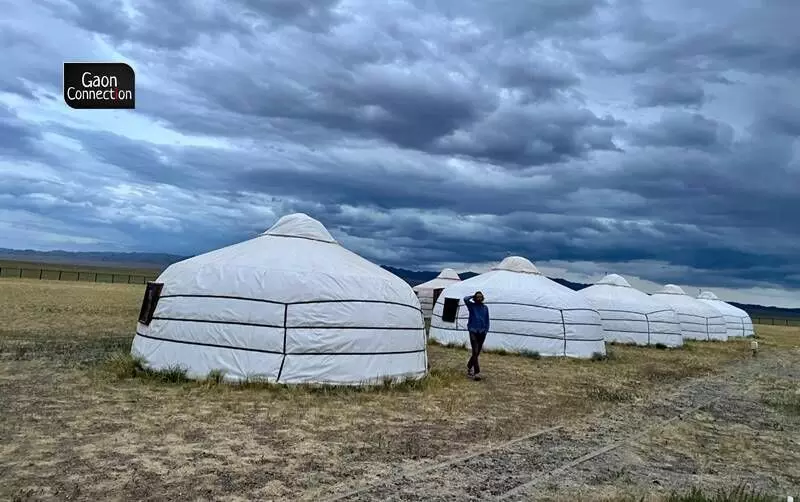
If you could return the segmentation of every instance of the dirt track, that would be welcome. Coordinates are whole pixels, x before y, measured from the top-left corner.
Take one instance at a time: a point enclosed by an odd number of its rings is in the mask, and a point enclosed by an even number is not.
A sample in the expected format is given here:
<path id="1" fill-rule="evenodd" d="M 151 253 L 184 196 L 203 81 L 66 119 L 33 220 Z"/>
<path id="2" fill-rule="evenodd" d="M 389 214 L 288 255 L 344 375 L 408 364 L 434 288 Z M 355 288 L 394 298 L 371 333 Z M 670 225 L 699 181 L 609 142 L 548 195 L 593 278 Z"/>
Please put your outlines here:
<path id="1" fill-rule="evenodd" d="M 800 351 L 795 349 L 787 354 L 762 356 L 734 365 L 723 374 L 712 378 L 697 379 L 683 385 L 672 395 L 618 407 L 613 412 L 542 434 L 470 459 L 417 475 L 393 479 L 383 484 L 337 499 L 351 501 L 569 500 L 609 497 L 657 495 L 699 484 L 708 489 L 729 488 L 743 482 L 754 488 L 776 495 L 800 495 L 800 416 L 764 405 L 773 393 L 800 392 L 798 385 Z M 600 454 L 571 467 L 574 460 L 593 453 Z M 741 455 L 736 455 L 737 447 L 742 447 Z"/>

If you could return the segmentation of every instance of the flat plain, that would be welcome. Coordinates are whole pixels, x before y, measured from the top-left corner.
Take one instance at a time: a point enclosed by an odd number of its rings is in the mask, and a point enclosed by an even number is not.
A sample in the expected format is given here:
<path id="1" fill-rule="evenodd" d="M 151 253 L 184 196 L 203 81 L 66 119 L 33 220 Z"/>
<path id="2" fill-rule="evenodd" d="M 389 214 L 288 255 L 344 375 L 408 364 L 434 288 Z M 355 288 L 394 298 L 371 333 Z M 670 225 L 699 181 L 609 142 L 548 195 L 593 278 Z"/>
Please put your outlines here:
<path id="1" fill-rule="evenodd" d="M 582 361 L 487 354 L 481 357 L 486 380 L 474 383 L 463 376 L 467 352 L 430 345 L 431 376 L 416 384 L 365 390 L 292 388 L 264 385 L 231 386 L 212 382 L 186 382 L 177 375 L 135 375 L 125 365 L 143 292 L 141 285 L 14 279 L 0 279 L 0 500 L 322 500 L 351 492 L 347 500 L 486 500 L 496 497 L 519 500 L 654 499 L 694 486 L 713 491 L 743 484 L 777 497 L 800 496 L 800 328 L 757 325 L 759 353 L 753 358 L 748 340 L 691 343 L 679 351 L 611 345 L 607 359 Z M 619 446 L 568 468 L 558 470 L 577 458 L 617 442 Z M 557 425 L 559 431 L 508 445 L 509 441 Z M 492 451 L 449 466 L 444 462 L 492 447 Z M 664 422 L 686 409 L 682 419 Z M 698 409 L 693 404 L 718 399 Z M 528 488 L 510 494 L 520 484 Z"/>

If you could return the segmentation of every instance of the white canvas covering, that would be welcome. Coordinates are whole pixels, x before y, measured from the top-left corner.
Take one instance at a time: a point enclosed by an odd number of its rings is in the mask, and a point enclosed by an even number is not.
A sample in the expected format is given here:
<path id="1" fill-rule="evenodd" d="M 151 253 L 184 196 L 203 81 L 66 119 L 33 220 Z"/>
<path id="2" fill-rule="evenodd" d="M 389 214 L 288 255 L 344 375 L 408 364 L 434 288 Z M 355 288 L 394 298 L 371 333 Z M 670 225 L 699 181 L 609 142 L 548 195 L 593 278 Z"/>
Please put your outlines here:
<path id="1" fill-rule="evenodd" d="M 747 312 L 741 309 L 721 300 L 712 292 L 705 291 L 698 296 L 698 299 L 714 308 L 722 314 L 725 320 L 727 328 L 727 333 L 729 337 L 745 337 L 754 336 L 754 332 L 752 320 Z"/>
<path id="2" fill-rule="evenodd" d="M 484 294 L 490 317 L 490 329 L 484 344 L 485 350 L 502 350 L 519 353 L 538 353 L 542 356 L 563 356 L 581 358 L 588 358 L 597 353 L 602 354 L 606 353 L 600 316 L 584 297 L 542 275 L 530 261 L 521 257 L 508 257 L 488 272 L 448 286 L 440 296 L 435 305 L 431 321 L 430 338 L 444 344 L 469 345 L 469 335 L 467 330 L 468 314 L 463 298 L 480 290 Z M 442 320 L 443 307 L 445 298 L 455 298 L 460 300 L 455 321 L 451 323 Z"/>
<path id="3" fill-rule="evenodd" d="M 424 317 L 427 319 L 431 317 L 434 300 L 434 292 L 440 289 L 443 289 L 452 284 L 461 280 L 458 274 L 452 268 L 444 268 L 436 278 L 418 285 L 413 288 L 419 299 Z"/>
<path id="4" fill-rule="evenodd" d="M 419 301 L 409 285 L 398 277 L 339 245 L 321 223 L 304 214 L 286 215 L 260 236 L 176 263 L 168 267 L 156 280 L 164 286 L 152 321 L 147 327 L 139 322 L 131 351 L 143 357 L 149 366 L 158 369 L 179 366 L 186 368 L 190 378 L 203 378 L 213 370 L 222 370 L 227 380 L 260 379 L 279 383 L 367 384 L 389 379 L 421 378 L 427 372 L 426 339 Z"/>
<path id="5" fill-rule="evenodd" d="M 660 344 L 669 347 L 677 347 L 684 345 L 678 316 L 672 308 L 654 300 L 647 294 L 632 287 L 625 278 L 616 274 L 609 274 L 595 284 L 578 291 L 600 314 L 606 342 L 612 342 L 641 345 L 653 345 Z"/>
<path id="6" fill-rule="evenodd" d="M 681 333 L 684 340 L 727 340 L 727 331 L 724 319 L 720 313 L 708 305 L 688 295 L 681 287 L 669 283 L 660 291 L 651 295 L 653 299 L 673 308 L 677 314 L 681 325 Z"/>

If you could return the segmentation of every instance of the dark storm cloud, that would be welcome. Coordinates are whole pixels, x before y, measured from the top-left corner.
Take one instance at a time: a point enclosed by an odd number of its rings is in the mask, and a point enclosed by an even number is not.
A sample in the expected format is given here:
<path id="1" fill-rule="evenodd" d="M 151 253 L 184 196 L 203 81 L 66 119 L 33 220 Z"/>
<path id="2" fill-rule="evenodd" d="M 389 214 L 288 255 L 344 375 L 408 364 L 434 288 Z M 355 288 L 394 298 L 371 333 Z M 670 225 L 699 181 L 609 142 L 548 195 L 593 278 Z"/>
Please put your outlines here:
<path id="1" fill-rule="evenodd" d="M 5 156 L 19 160 L 23 160 L 35 157 L 40 157 L 41 154 L 35 143 L 37 140 L 41 139 L 41 132 L 32 124 L 20 118 L 14 110 L 0 103 L 0 158 Z"/>
<path id="2" fill-rule="evenodd" d="M 219 35 L 233 31 L 243 33 L 247 31 L 247 26 L 244 20 L 236 18 L 235 14 L 213 3 L 190 0 L 166 3 L 153 1 L 136 2 L 136 12 L 129 12 L 126 8 L 126 2 L 119 0 L 110 0 L 102 2 L 95 2 L 88 0 L 79 0 L 69 4 L 60 4 L 53 6 L 54 12 L 66 19 L 73 20 L 76 25 L 86 30 L 108 36 L 118 42 L 135 42 L 165 49 L 179 49 L 192 44 L 200 37 L 206 35 Z"/>
<path id="3" fill-rule="evenodd" d="M 698 107 L 705 103 L 707 98 L 702 83 L 691 79 L 674 78 L 660 74 L 657 78 L 653 78 L 648 82 L 642 83 L 635 86 L 636 104 L 642 107 L 653 107 L 662 106 L 666 107 L 677 106 L 683 106 Z"/>
<path id="4" fill-rule="evenodd" d="M 324 31 L 339 20 L 339 16 L 333 11 L 340 0 L 240 0 L 233 2 L 233 5 L 240 4 L 245 12 L 261 20 L 274 20 L 273 25 L 278 24 L 293 25 L 312 31 Z"/>
<path id="5" fill-rule="evenodd" d="M 0 191 L 0 209 L 34 214 L 55 221 L 125 234 L 125 245 L 148 242 L 173 252 L 198 252 L 264 231 L 280 213 L 302 210 L 318 218 L 361 253 L 387 264 L 423 268 L 434 262 L 493 262 L 512 252 L 538 262 L 596 262 L 656 281 L 741 287 L 759 285 L 800 286 L 800 269 L 794 257 L 800 242 L 800 223 L 786 215 L 800 214 L 800 163 L 793 142 L 800 133 L 797 90 L 789 85 L 800 67 L 800 41 L 792 23 L 800 13 L 795 2 L 774 2 L 758 10 L 744 9 L 744 1 L 669 4 L 638 1 L 553 0 L 484 2 L 444 0 L 401 2 L 316 1 L 132 2 L 134 13 L 120 3 L 83 1 L 14 6 L 0 32 L 11 70 L 0 78 L 0 91 L 28 104 L 30 123 L 10 108 L 0 108 L 1 162 L 54 155 L 42 173 L 7 182 Z M 43 91 L 59 94 L 62 58 L 97 58 L 110 52 L 93 44 L 96 33 L 137 66 L 137 124 L 118 116 L 99 126 L 92 115 L 75 113 L 48 123 L 53 101 L 37 102 Z M 166 145 L 134 140 L 133 136 L 155 138 L 144 123 L 151 118 L 182 133 L 225 137 L 212 148 L 199 139 Z M 79 142 L 80 148 L 43 140 L 47 131 Z M 49 37 L 38 36 L 40 21 Z"/>
<path id="6" fill-rule="evenodd" d="M 606 0 L 540 0 L 525 2 L 510 0 L 498 0 L 489 5 L 479 0 L 412 0 L 420 9 L 433 9 L 450 18 L 470 17 L 481 22 L 490 21 L 501 30 L 505 36 L 517 36 L 528 33 L 536 33 L 542 35 L 556 34 L 574 36 L 584 28 L 584 22 L 591 19 L 600 9 L 609 4 Z"/>
<path id="7" fill-rule="evenodd" d="M 367 37 L 361 45 L 348 43 L 339 32 L 308 39 L 298 34 L 298 49 L 314 51 L 300 67 L 294 59 L 270 61 L 268 52 L 255 60 L 262 64 L 262 73 L 252 66 L 223 68 L 183 67 L 172 76 L 186 83 L 216 112 L 263 121 L 285 121 L 286 131 L 319 127 L 358 137 L 373 136 L 405 148 L 448 154 L 473 155 L 479 159 L 525 165 L 535 165 L 572 158 L 582 158 L 595 150 L 616 149 L 608 122 L 581 108 L 558 117 L 558 112 L 529 103 L 562 99 L 581 79 L 566 65 L 532 52 L 535 40 L 520 43 L 491 41 L 487 46 L 473 45 L 461 63 L 451 57 L 438 63 L 431 60 L 410 72 L 399 63 L 430 59 L 434 52 L 419 41 L 412 24 L 421 14 L 400 10 L 409 17 L 407 25 L 394 18 L 376 19 L 378 26 L 355 25 L 342 27 L 342 33 L 360 29 L 375 30 L 376 37 Z M 117 12 L 122 25 L 83 23 L 82 27 L 121 39 L 174 47 L 195 41 L 184 35 L 190 25 L 200 27 L 190 33 L 238 33 L 242 26 L 231 24 L 220 9 L 200 10 L 189 15 L 179 10 L 156 15 L 154 4 L 146 3 L 141 9 L 143 19 L 159 20 L 146 29 L 163 31 L 171 39 L 164 41 L 147 33 L 131 33 L 134 25 L 120 7 L 105 6 Z M 593 12 L 601 3 L 579 0 L 563 3 L 539 2 L 523 15 L 517 2 L 500 4 L 500 23 L 523 18 L 537 21 L 530 26 L 536 28 L 582 18 Z M 197 131 L 219 130 L 218 122 L 205 120 L 206 110 L 198 108 L 193 117 L 180 102 L 150 108 L 145 100 L 140 109 Z M 305 18 L 334 8 L 333 2 L 300 3 L 290 9 L 286 2 L 268 2 L 260 6 L 250 5 L 252 13 L 289 22 L 297 16 Z M 431 33 L 442 46 L 461 47 L 468 38 L 443 26 L 444 31 Z M 502 107 L 496 93 L 503 87 L 520 90 L 522 94 Z M 100 7 L 81 3 L 79 11 L 87 15 Z M 170 29 L 172 19 L 180 18 L 181 29 Z M 248 46 L 254 54 L 261 54 L 265 46 Z M 244 129 L 229 126 L 227 134 L 240 134 Z M 368 50 L 373 41 L 379 42 L 380 53 Z M 464 73 L 465 63 L 472 67 L 473 75 Z"/>
<path id="8" fill-rule="evenodd" d="M 697 3 L 690 0 L 679 0 L 673 3 L 671 8 L 644 0 L 623 0 L 618 3 L 613 22 L 606 26 L 627 40 L 635 43 L 621 56 L 593 58 L 596 64 L 627 75 L 641 74 L 657 70 L 665 74 L 706 76 L 713 80 L 722 78 L 721 73 L 735 70 L 764 75 L 797 75 L 800 71 L 800 33 L 794 28 L 796 19 L 800 18 L 800 3 L 783 0 L 757 6 L 748 0 L 723 1 L 715 0 L 706 3 L 699 10 Z M 653 7 L 660 8 L 661 16 L 651 14 Z M 669 12 L 669 18 L 665 18 L 663 11 Z"/>
<path id="9" fill-rule="evenodd" d="M 658 122 L 648 127 L 643 127 L 633 131 L 634 144 L 645 146 L 674 147 L 704 149 L 718 149 L 723 150 L 729 147 L 733 138 L 733 132 L 730 126 L 708 118 L 700 114 L 675 111 L 669 111 L 664 113 Z"/>
<path id="10" fill-rule="evenodd" d="M 438 141 L 436 151 L 445 154 L 467 155 L 478 159 L 522 166 L 537 166 L 557 163 L 573 159 L 585 158 L 593 151 L 613 151 L 618 149 L 613 140 L 613 128 L 618 122 L 609 118 L 599 118 L 586 109 L 546 108 L 515 106 L 501 110 L 486 120 L 463 132 Z"/>
<path id="11" fill-rule="evenodd" d="M 776 134 L 788 137 L 800 138 L 800 106 L 795 103 L 787 103 L 771 103 L 763 113 L 756 126 L 766 134 Z"/>
<path id="12" fill-rule="evenodd" d="M 271 76 L 239 71 L 224 73 L 207 71 L 197 74 L 187 74 L 186 79 L 195 82 L 194 89 L 223 113 L 230 113 L 255 121 L 283 120 L 287 131 L 320 127 L 357 137 L 377 137 L 400 147 L 446 154 L 470 155 L 480 159 L 526 165 L 539 165 L 543 163 L 583 157 L 592 151 L 615 149 L 611 127 L 617 125 L 613 119 L 600 118 L 568 101 L 565 107 L 540 102 L 555 99 L 558 94 L 579 82 L 579 78 L 565 68 L 541 63 L 542 73 L 531 69 L 521 54 L 499 61 L 496 73 L 505 85 L 522 90 L 524 95 L 505 104 L 497 98 L 497 90 L 434 65 L 427 65 L 412 73 L 396 66 L 355 65 L 351 67 L 334 66 L 309 84 L 301 84 L 289 74 Z M 197 116 L 195 123 L 181 110 L 160 108 L 151 112 L 169 120 L 178 120 L 173 113 L 183 115 L 180 124 L 200 130 L 216 126 Z M 237 134 L 243 129 L 233 128 L 227 134 Z M 491 66 L 486 66 L 487 75 L 495 74 Z M 528 103 L 533 98 L 540 103 Z"/>

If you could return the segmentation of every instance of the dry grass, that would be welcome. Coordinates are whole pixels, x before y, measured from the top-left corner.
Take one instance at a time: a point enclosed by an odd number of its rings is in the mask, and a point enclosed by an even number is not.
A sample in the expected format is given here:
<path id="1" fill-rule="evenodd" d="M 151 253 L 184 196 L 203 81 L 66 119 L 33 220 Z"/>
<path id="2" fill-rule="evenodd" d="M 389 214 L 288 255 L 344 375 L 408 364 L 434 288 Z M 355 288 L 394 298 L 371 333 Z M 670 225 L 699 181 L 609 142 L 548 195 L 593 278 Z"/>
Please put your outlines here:
<path id="1" fill-rule="evenodd" d="M 610 346 L 610 358 L 596 361 L 579 361 L 486 354 L 480 361 L 487 379 L 477 383 L 463 377 L 468 351 L 431 346 L 429 356 L 434 374 L 422 384 L 364 391 L 298 389 L 259 385 L 228 386 L 209 382 L 184 382 L 180 377 L 144 378 L 126 370 L 131 363 L 123 354 L 128 352 L 144 287 L 139 286 L 2 279 L 0 283 L 0 455 L 0 498 L 19 497 L 63 499 L 68 496 L 120 499 L 208 498 L 247 499 L 316 498 L 361 479 L 377 479 L 412 465 L 417 466 L 559 422 L 578 421 L 586 415 L 652 395 L 662 388 L 690 377 L 713 374 L 729 363 L 749 357 L 748 342 L 694 343 L 681 350 Z M 797 331 L 759 328 L 761 351 L 797 344 Z"/>

